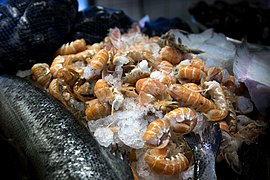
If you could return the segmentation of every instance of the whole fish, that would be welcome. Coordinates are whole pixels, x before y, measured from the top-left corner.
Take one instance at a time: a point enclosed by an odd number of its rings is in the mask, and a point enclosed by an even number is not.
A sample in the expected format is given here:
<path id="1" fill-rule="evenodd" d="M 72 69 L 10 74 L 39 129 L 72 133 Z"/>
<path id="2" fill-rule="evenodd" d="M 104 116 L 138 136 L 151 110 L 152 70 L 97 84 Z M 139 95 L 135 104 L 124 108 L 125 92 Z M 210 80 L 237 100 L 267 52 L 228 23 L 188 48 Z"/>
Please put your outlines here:
<path id="1" fill-rule="evenodd" d="M 122 179 L 133 179 L 132 172 L 126 158 L 125 158 L 117 151 L 113 154 L 107 149 L 101 147 L 88 130 L 79 123 L 64 107 L 47 95 L 47 93 L 36 86 L 29 80 L 13 76 L 0 76 L 0 132 L 4 134 L 7 138 L 12 138 L 16 143 L 20 145 L 34 168 L 37 179 L 107 179 L 113 179 L 117 180 Z"/>
<path id="2" fill-rule="evenodd" d="M 236 82 L 240 82 L 244 83 L 248 90 L 251 100 L 254 102 L 255 106 L 262 115 L 266 116 L 270 116 L 269 110 L 270 108 L 270 79 L 269 81 L 270 73 L 269 69 L 270 67 L 270 47 L 250 46 L 245 40 L 237 47 L 235 58 L 233 65 L 233 69 L 234 75 Z"/>
<path id="3" fill-rule="evenodd" d="M 185 139 L 191 148 L 193 152 L 195 163 L 194 167 L 194 171 L 193 180 L 216 180 L 217 178 L 215 170 L 215 165 L 217 153 L 218 152 L 222 137 L 220 128 L 218 123 L 211 123 L 206 127 L 202 133 L 202 138 L 197 134 L 191 133 L 184 136 Z"/>

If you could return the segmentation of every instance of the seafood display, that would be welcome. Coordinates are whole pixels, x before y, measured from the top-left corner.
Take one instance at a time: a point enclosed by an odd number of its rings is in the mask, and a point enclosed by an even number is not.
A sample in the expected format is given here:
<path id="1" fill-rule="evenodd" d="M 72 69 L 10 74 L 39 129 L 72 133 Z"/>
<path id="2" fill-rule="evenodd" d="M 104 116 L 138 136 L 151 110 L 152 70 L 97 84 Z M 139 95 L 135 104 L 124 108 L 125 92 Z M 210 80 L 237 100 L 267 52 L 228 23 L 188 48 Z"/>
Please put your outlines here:
<path id="1" fill-rule="evenodd" d="M 57 52 L 51 64 L 35 64 L 32 68 L 32 77 L 38 84 L 76 116 L 80 123 L 85 126 L 101 145 L 110 149 L 119 148 L 121 152 L 129 155 L 129 162 L 135 176 L 141 179 L 156 179 L 164 177 L 169 179 L 210 178 L 216 179 L 215 162 L 226 161 L 234 171 L 241 173 L 241 162 L 238 156 L 237 152 L 243 143 L 251 144 L 256 142 L 259 135 L 263 133 L 266 126 L 264 119 L 259 116 L 254 116 L 256 109 L 250 99 L 250 95 L 237 85 L 232 68 L 233 61 L 231 56 L 225 52 L 235 46 L 221 37 L 215 34 L 218 38 L 226 41 L 222 45 L 228 44 L 230 48 L 226 48 L 224 53 L 221 46 L 217 48 L 217 53 L 226 54 L 225 59 L 220 58 L 215 67 L 215 55 L 208 56 L 207 48 L 194 45 L 190 39 L 179 31 L 172 30 L 161 36 L 149 37 L 141 33 L 139 29 L 135 26 L 126 33 L 122 34 L 118 28 L 110 29 L 107 37 L 99 43 L 87 44 L 81 39 L 63 45 Z M 208 37 L 207 42 L 214 47 L 211 31 L 205 33 Z M 199 39 L 201 43 L 207 40 Z"/>

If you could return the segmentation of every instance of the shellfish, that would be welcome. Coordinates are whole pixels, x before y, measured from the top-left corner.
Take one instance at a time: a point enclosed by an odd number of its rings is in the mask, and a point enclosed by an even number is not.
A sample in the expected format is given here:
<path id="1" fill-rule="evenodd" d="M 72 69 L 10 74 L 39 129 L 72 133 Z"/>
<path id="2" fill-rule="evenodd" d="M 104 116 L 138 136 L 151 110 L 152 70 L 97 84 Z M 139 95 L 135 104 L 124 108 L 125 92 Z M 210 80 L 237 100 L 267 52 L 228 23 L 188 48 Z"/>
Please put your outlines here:
<path id="1" fill-rule="evenodd" d="M 86 43 L 84 39 L 78 39 L 69 43 L 64 44 L 56 51 L 56 55 L 65 55 L 74 54 L 82 51 L 86 49 Z"/>
<path id="2" fill-rule="evenodd" d="M 185 107 L 179 107 L 169 112 L 164 116 L 164 120 L 165 120 L 169 121 L 172 128 L 174 132 L 182 134 L 186 134 L 191 132 L 193 130 L 197 123 L 197 118 L 196 114 L 192 109 Z"/>
<path id="3" fill-rule="evenodd" d="M 158 173 L 163 174 L 170 175 L 174 175 L 178 174 L 183 171 L 187 169 L 189 165 L 189 161 L 185 155 L 181 153 L 175 154 L 177 155 L 171 156 L 169 154 L 169 149 L 167 145 L 165 148 L 160 149 L 156 148 L 147 150 L 146 154 L 144 156 L 145 161 L 148 165 L 150 169 Z"/>
<path id="4" fill-rule="evenodd" d="M 31 69 L 32 74 L 32 78 L 40 85 L 45 88 L 48 88 L 49 85 L 53 78 L 53 77 L 49 69 L 49 65 L 45 63 L 40 63 L 33 65 Z"/>
<path id="5" fill-rule="evenodd" d="M 179 84 L 173 84 L 169 86 L 169 92 L 172 98 L 185 104 L 186 105 L 193 107 L 196 111 L 201 112 L 208 112 L 209 110 L 216 109 L 216 105 L 211 101 L 200 94 L 191 90 L 188 89 Z"/>
<path id="6" fill-rule="evenodd" d="M 159 148 L 163 148 L 168 145 L 170 138 L 170 124 L 168 121 L 159 119 L 156 119 L 149 124 L 143 136 L 146 145 L 152 147 Z"/>
<path id="7" fill-rule="evenodd" d="M 85 111 L 86 119 L 88 121 L 92 120 L 96 120 L 100 118 L 108 116 L 111 112 L 111 108 L 107 103 L 105 104 L 100 103 L 98 99 L 94 99 L 87 102 L 86 103 L 88 107 L 87 107 Z"/>

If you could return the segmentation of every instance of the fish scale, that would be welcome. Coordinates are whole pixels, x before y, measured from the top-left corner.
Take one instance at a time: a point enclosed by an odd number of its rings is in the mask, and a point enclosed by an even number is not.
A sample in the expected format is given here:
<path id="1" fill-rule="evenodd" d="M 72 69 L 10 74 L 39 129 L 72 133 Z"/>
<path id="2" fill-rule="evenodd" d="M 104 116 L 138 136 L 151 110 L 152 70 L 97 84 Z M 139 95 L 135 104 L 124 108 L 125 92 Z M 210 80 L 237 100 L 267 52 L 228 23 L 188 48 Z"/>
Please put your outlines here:
<path id="1" fill-rule="evenodd" d="M 215 164 L 218 150 L 219 150 L 220 145 L 222 138 L 221 131 L 218 123 L 209 123 L 206 127 L 202 133 L 201 137 L 197 134 L 191 133 L 183 136 L 192 150 L 194 157 L 194 173 L 193 180 L 216 180 L 217 178 L 215 168 Z"/>
<path id="2" fill-rule="evenodd" d="M 134 179 L 129 166 L 127 160 L 117 156 L 112 155 L 108 150 L 100 146 L 87 129 L 85 128 L 61 105 L 48 96 L 46 92 L 31 84 L 31 82 L 22 78 L 10 76 L 0 76 L 0 131 L 6 136 L 15 140 L 22 148 L 33 165 L 39 179 L 129 179 Z"/>

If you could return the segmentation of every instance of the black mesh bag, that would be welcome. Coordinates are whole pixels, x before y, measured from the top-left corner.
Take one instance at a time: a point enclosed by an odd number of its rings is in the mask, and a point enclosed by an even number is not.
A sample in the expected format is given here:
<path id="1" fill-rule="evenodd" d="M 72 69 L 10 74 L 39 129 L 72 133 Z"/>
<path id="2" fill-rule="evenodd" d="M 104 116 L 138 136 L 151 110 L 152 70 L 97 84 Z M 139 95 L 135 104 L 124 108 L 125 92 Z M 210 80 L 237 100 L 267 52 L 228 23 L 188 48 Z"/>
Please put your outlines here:
<path id="1" fill-rule="evenodd" d="M 6 73 L 10 74 L 15 72 L 19 69 L 26 69 L 38 61 L 44 61 L 48 62 L 57 48 L 65 42 L 65 41 L 70 35 L 74 28 L 78 11 L 78 4 L 76 0 L 49 0 L 45 1 L 39 0 L 10 0 L 4 4 L 0 4 L 0 74 Z"/>
<path id="2" fill-rule="evenodd" d="M 102 41 L 104 38 L 108 33 L 110 28 L 118 27 L 122 33 L 127 31 L 131 26 L 134 21 L 130 18 L 121 10 L 112 9 L 97 5 L 92 5 L 94 6 L 90 6 L 79 13 L 77 23 L 75 28 L 75 32 L 73 38 L 74 39 L 84 38 L 88 44 L 90 44 Z"/>
<path id="3" fill-rule="evenodd" d="M 107 8 L 100 6 L 91 6 L 80 12 L 78 12 L 78 2 L 75 0 L 23 0 L 10 0 L 4 4 L 0 4 L 0 74 L 12 74 L 19 70 L 30 69 L 33 64 L 40 62 L 46 62 L 50 64 L 54 56 L 55 51 L 63 44 L 80 38 L 84 38 L 88 44 L 102 41 L 107 34 L 110 28 L 118 27 L 123 32 L 130 28 L 133 22 L 123 11 Z"/>

